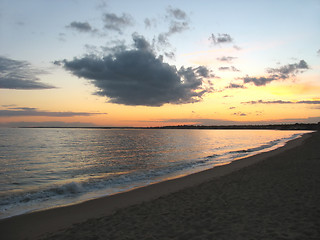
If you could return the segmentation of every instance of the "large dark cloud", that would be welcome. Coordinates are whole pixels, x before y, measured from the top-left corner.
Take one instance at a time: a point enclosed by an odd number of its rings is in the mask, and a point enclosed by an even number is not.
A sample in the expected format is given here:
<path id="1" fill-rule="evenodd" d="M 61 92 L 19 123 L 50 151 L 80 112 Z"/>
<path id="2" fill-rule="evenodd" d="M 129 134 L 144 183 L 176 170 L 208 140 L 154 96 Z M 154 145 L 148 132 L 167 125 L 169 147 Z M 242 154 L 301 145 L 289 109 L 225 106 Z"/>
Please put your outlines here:
<path id="1" fill-rule="evenodd" d="M 39 82 L 37 75 L 45 73 L 44 71 L 40 71 L 33 68 L 31 66 L 27 61 L 20 61 L 0 56 L 0 88 L 9 89 L 23 89 L 27 90 L 38 89 L 50 89 L 55 87 L 44 83 Z"/>
<path id="2" fill-rule="evenodd" d="M 203 66 L 191 68 L 191 67 L 177 69 L 177 68 L 164 62 L 162 56 L 156 56 L 149 44 L 141 35 L 133 34 L 134 48 L 128 49 L 121 49 L 102 58 L 95 55 L 88 55 L 81 58 L 75 58 L 72 60 L 65 60 L 55 63 L 62 64 L 64 68 L 79 77 L 89 79 L 99 90 L 97 94 L 110 98 L 109 102 L 128 105 L 160 106 L 167 103 L 178 104 L 197 102 L 201 100 L 203 94 L 209 91 L 203 87 L 203 78 L 209 76 L 209 70 Z"/>
<path id="3" fill-rule="evenodd" d="M 123 13 L 122 16 L 117 16 L 116 14 L 112 13 L 106 13 L 103 15 L 104 27 L 105 29 L 115 31 L 119 33 L 122 33 L 123 29 L 129 26 L 132 26 L 133 24 L 133 19 L 130 14 Z"/>
<path id="4" fill-rule="evenodd" d="M 98 114 L 102 114 L 103 113 L 99 113 L 79 112 L 57 112 L 43 111 L 36 109 L 38 108 L 18 107 L 13 107 L 15 108 L 11 108 L 4 110 L 0 110 L 0 117 L 11 117 L 30 116 L 38 116 L 57 117 L 65 117 L 84 116 L 89 116 Z"/>
<path id="5" fill-rule="evenodd" d="M 263 86 L 273 81 L 278 80 L 283 80 L 288 79 L 294 77 L 298 74 L 303 72 L 309 69 L 309 67 L 305 60 L 300 60 L 298 63 L 290 64 L 282 66 L 278 68 L 268 68 L 266 73 L 270 74 L 266 77 L 251 77 L 247 76 L 243 78 L 240 79 L 242 79 L 244 83 L 252 83 L 257 86 Z"/>
<path id="6" fill-rule="evenodd" d="M 222 34 L 218 33 L 217 35 L 213 34 L 211 34 L 210 38 L 209 36 L 209 40 L 210 40 L 212 44 L 216 45 L 219 44 L 232 43 L 233 41 L 232 37 L 228 34 L 224 33 Z"/>

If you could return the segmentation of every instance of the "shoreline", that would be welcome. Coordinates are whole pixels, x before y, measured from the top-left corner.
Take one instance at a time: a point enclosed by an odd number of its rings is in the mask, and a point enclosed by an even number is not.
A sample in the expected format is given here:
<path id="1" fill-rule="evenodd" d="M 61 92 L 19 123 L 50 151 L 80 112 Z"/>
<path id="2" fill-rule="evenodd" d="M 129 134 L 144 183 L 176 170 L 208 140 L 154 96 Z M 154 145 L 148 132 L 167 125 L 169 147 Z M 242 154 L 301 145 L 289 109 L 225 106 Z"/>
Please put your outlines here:
<path id="1" fill-rule="evenodd" d="M 83 222 L 89 219 L 98 218 L 108 216 L 119 210 L 127 207 L 156 199 L 178 191 L 192 187 L 208 181 L 217 179 L 259 162 L 268 158 L 273 157 L 288 150 L 298 147 L 302 144 L 311 136 L 318 133 L 308 133 L 300 137 L 286 143 L 285 146 L 249 157 L 233 161 L 228 164 L 214 167 L 210 169 L 188 175 L 183 177 L 160 182 L 113 195 L 90 200 L 76 204 L 39 211 L 16 216 L 0 220 L 0 229 L 1 235 L 8 239 L 34 239 L 44 234 L 52 232 L 56 232 L 62 229 L 68 228 L 74 224 Z"/>

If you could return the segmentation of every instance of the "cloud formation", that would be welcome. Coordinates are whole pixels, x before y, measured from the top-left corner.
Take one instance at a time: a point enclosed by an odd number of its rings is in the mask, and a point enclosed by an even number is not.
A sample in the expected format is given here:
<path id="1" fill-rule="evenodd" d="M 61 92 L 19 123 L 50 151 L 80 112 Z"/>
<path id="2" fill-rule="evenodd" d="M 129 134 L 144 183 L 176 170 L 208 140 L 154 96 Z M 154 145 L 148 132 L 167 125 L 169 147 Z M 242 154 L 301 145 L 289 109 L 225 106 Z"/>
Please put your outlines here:
<path id="1" fill-rule="evenodd" d="M 33 116 L 33 117 L 37 116 L 56 117 L 65 117 L 84 116 L 88 116 L 100 114 L 106 114 L 104 113 L 98 113 L 78 112 L 57 112 L 43 111 L 36 109 L 38 108 L 20 107 L 13 107 L 15 108 L 11 108 L 4 110 L 0 110 L 0 117 L 12 117 L 29 116 Z"/>
<path id="2" fill-rule="evenodd" d="M 290 64 L 277 68 L 268 68 L 266 72 L 270 75 L 266 77 L 251 77 L 247 76 L 239 79 L 242 79 L 244 83 L 252 83 L 257 86 L 264 86 L 269 83 L 276 80 L 285 80 L 294 77 L 298 74 L 303 72 L 309 69 L 309 67 L 305 60 L 300 60 L 298 63 Z"/>
<path id="3" fill-rule="evenodd" d="M 160 106 L 167 103 L 178 104 L 191 103 L 200 101 L 205 93 L 211 90 L 203 86 L 203 78 L 208 77 L 210 71 L 203 66 L 195 67 L 182 67 L 179 69 L 172 65 L 165 63 L 162 56 L 156 56 L 149 43 L 144 37 L 134 34 L 133 37 L 134 47 L 130 49 L 117 48 L 114 52 L 102 58 L 96 55 L 88 55 L 81 58 L 75 58 L 69 61 L 65 60 L 56 62 L 56 64 L 61 64 L 64 68 L 72 73 L 76 76 L 90 80 L 99 90 L 96 94 L 110 98 L 109 102 L 118 104 L 131 105 Z"/>
<path id="4" fill-rule="evenodd" d="M 115 31 L 121 34 L 122 34 L 123 29 L 129 26 L 132 26 L 134 21 L 130 14 L 123 13 L 122 16 L 117 16 L 116 14 L 112 13 L 105 13 L 103 16 L 104 27 L 105 29 Z"/>
<path id="5" fill-rule="evenodd" d="M 39 82 L 39 78 L 35 77 L 38 75 L 43 74 L 46 72 L 37 70 L 31 67 L 31 64 L 26 61 L 20 61 L 0 56 L 0 88 L 7 89 L 22 89 L 26 90 L 41 89 L 51 89 L 56 87 L 43 83 Z"/>
<path id="6" fill-rule="evenodd" d="M 210 35 L 209 39 L 211 42 L 211 43 L 215 45 L 228 43 L 232 43 L 233 41 L 232 37 L 228 34 L 224 33 L 222 34 L 218 33 L 217 35 L 211 34 L 211 37 Z"/>

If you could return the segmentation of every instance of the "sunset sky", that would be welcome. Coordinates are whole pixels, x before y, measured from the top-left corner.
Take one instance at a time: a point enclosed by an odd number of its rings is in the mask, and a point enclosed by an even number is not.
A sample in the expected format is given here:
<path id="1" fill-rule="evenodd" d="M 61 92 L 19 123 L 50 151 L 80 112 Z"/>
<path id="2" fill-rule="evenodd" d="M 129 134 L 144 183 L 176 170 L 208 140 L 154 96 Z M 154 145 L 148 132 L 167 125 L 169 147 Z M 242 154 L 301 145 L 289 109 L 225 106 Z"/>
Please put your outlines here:
<path id="1" fill-rule="evenodd" d="M 217 1 L 213 0 L 185 1 L 122 0 L 108 1 L 66 0 L 0 0 L 0 126 L 155 126 L 189 124 L 218 125 L 241 124 L 288 123 L 300 122 L 311 123 L 320 121 L 320 0 Z"/>

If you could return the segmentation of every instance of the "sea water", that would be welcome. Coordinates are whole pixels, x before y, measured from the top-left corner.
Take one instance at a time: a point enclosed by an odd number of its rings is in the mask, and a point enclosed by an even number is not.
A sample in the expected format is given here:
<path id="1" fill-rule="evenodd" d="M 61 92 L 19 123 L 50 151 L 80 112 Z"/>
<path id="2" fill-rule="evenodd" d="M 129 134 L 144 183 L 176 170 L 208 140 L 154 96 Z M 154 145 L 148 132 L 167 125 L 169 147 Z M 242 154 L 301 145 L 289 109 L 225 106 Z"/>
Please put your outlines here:
<path id="1" fill-rule="evenodd" d="M 284 145 L 288 141 L 303 135 L 306 131 L 247 130 L 186 130 L 178 129 L 174 130 L 166 129 L 59 129 L 55 128 L 41 129 L 32 128 L 28 129 L 0 128 L 0 219 L 32 211 L 76 203 L 90 199 L 108 195 L 172 178 L 211 168 L 217 165 L 229 163 L 234 160 L 277 148 Z"/>

